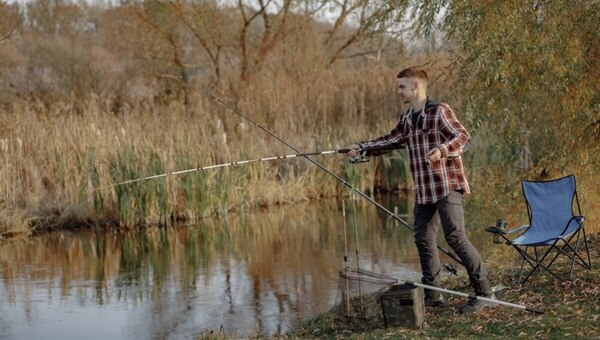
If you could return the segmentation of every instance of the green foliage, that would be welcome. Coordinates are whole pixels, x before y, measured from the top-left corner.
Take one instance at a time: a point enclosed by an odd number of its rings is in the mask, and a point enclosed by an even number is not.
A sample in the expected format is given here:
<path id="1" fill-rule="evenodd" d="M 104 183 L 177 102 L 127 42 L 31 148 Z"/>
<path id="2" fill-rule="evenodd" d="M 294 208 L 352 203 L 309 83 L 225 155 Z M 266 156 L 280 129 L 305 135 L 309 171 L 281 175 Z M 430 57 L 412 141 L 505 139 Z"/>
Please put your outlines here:
<path id="1" fill-rule="evenodd" d="M 600 99 L 596 81 L 600 77 L 598 24 L 600 20 L 600 6 L 599 2 L 558 0 L 548 1 L 461 1 L 432 1 L 430 6 L 422 9 L 422 15 L 435 11 L 443 4 L 446 12 L 441 25 L 447 37 L 456 70 L 457 88 L 464 98 L 463 106 L 467 122 L 482 134 L 493 132 L 498 138 L 496 143 L 488 146 L 495 153 L 499 153 L 506 164 L 558 168 L 591 149 L 599 151 Z M 526 154 L 531 164 L 523 160 Z"/>
<path id="2" fill-rule="evenodd" d="M 157 220 L 165 224 L 170 214 L 170 209 L 165 181 L 150 180 L 148 181 L 143 180 L 143 185 L 136 183 L 115 186 L 119 216 L 120 221 L 127 226 L 145 225 L 147 221 Z M 110 168 L 111 177 L 115 183 L 139 178 L 140 174 L 160 174 L 166 172 L 162 161 L 155 151 L 149 149 L 142 152 L 129 148 L 116 156 L 111 163 Z"/>
<path id="3" fill-rule="evenodd" d="M 88 193 L 91 188 L 98 188 L 101 186 L 100 181 L 100 176 L 96 156 L 96 151 L 90 147 L 85 155 L 77 157 L 79 164 L 78 163 L 80 169 L 81 177 L 79 188 L 79 199 L 84 201 Z M 101 191 L 95 189 L 92 194 L 94 212 L 100 217 L 104 213 L 104 204 L 105 200 Z"/>
<path id="4" fill-rule="evenodd" d="M 195 172 L 191 174 L 181 176 L 177 181 L 177 188 L 183 193 L 184 199 L 184 204 L 185 209 L 189 209 L 192 214 L 198 214 L 200 217 L 206 211 L 209 197 L 209 190 L 207 176 L 206 172 Z M 194 163 L 190 154 L 183 150 L 178 150 L 176 153 L 176 164 L 178 169 L 189 169 L 202 167 L 202 158 L 199 157 L 195 160 L 199 163 Z"/>

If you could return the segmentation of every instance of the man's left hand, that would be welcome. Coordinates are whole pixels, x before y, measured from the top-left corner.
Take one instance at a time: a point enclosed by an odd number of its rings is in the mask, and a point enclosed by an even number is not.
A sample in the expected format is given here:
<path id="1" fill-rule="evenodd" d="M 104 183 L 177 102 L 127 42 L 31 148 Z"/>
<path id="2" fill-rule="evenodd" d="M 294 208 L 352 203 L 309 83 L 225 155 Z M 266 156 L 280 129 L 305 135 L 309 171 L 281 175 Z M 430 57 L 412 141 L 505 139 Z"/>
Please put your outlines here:
<path id="1" fill-rule="evenodd" d="M 441 159 L 442 154 L 440 149 L 436 147 L 428 152 L 427 156 L 430 164 L 438 161 Z"/>

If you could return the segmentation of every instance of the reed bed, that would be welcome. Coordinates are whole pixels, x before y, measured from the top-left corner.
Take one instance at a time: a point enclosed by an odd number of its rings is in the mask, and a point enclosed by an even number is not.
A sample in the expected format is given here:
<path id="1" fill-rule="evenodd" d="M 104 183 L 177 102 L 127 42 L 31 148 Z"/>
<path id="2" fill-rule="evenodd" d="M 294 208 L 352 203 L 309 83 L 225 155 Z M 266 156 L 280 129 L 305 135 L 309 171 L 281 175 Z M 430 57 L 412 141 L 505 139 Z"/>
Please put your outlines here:
<path id="1" fill-rule="evenodd" d="M 118 113 L 110 112 L 111 99 L 94 96 L 85 102 L 84 110 L 76 115 L 69 103 L 56 102 L 49 106 L 34 102 L 16 102 L 10 110 L 1 113 L 3 126 L 0 178 L 3 182 L 0 235 L 27 234 L 60 228 L 76 228 L 89 225 L 127 227 L 169 223 L 174 220 L 196 221 L 201 218 L 237 211 L 247 211 L 277 204 L 291 203 L 348 194 L 337 182 L 302 159 L 253 164 L 199 172 L 113 187 L 117 182 L 173 171 L 260 157 L 295 153 L 239 117 L 205 98 L 198 96 L 194 105 L 186 106 L 175 103 L 164 106 L 144 102 Z M 392 125 L 399 108 L 391 102 L 381 106 L 370 97 L 371 91 L 381 91 L 383 96 L 393 90 L 393 71 L 382 66 L 371 77 L 373 85 L 359 76 L 325 80 L 315 86 L 304 76 L 294 81 L 295 75 L 264 75 L 277 81 L 261 82 L 265 86 L 247 88 L 236 106 L 302 151 L 335 149 L 386 131 Z M 378 159 L 358 167 L 349 165 L 344 156 L 323 156 L 315 159 L 339 174 L 344 174 L 361 189 L 373 192 L 381 184 L 375 174 L 389 168 L 394 161 Z M 373 124 L 368 115 L 380 114 Z M 340 84 L 344 86 L 340 91 L 333 87 Z"/>
<path id="2" fill-rule="evenodd" d="M 117 182 L 168 172 L 261 157 L 296 153 L 248 122 L 195 91 L 193 103 L 187 106 L 175 101 L 160 105 L 150 100 L 128 103 L 115 112 L 113 108 L 114 98 L 92 96 L 75 107 L 74 103 L 58 101 L 47 104 L 36 101 L 14 102 L 10 108 L 0 112 L 0 176 L 3 186 L 0 196 L 0 239 L 35 234 L 55 229 L 74 229 L 84 227 L 121 228 L 142 227 L 154 224 L 166 225 L 176 221 L 196 222 L 210 216 L 222 216 L 231 212 L 248 212 L 274 205 L 302 202 L 320 198 L 348 195 L 348 191 L 330 176 L 302 159 L 265 162 L 193 173 L 113 187 Z M 257 75 L 251 86 L 241 86 L 230 93 L 214 92 L 302 151 L 331 150 L 388 132 L 402 108 L 395 94 L 394 68 L 378 62 L 345 72 L 320 69 L 311 72 L 273 68 Z M 543 164 L 536 168 L 523 168 L 519 163 L 495 158 L 494 149 L 502 142 L 484 125 L 473 131 L 465 118 L 466 128 L 472 131 L 474 146 L 464 157 L 474 194 L 470 201 L 492 222 L 499 217 L 515 223 L 526 220 L 518 181 L 523 178 L 540 179 L 541 172 L 552 179 L 573 172 L 577 177 L 582 207 L 590 222 L 597 220 L 598 175 L 594 170 L 598 161 L 594 155 L 563 164 Z M 412 189 L 406 155 L 394 152 L 391 156 L 375 158 L 366 164 L 350 165 L 342 155 L 314 157 L 362 191 L 373 193 L 378 190 Z M 438 81 L 431 86 L 434 97 L 452 101 L 444 81 Z"/>

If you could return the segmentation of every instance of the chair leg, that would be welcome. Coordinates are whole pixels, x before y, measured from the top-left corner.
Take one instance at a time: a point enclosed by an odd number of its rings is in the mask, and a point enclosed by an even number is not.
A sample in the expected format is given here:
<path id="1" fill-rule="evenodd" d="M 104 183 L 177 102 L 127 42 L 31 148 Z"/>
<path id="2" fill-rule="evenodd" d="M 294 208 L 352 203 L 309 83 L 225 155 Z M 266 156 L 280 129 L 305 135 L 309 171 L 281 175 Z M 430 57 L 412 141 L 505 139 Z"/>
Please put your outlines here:
<path id="1" fill-rule="evenodd" d="M 563 249 L 568 247 L 573 254 L 574 255 L 572 255 L 561 249 L 561 252 L 567 256 L 573 259 L 580 265 L 585 269 L 590 269 L 590 267 L 588 263 L 577 253 L 575 249 L 574 249 L 568 244 L 566 244 L 563 248 Z"/>
<path id="2" fill-rule="evenodd" d="M 546 252 L 540 257 L 536 246 L 524 246 L 524 249 L 514 245 L 513 246 L 519 253 L 522 257 L 518 280 L 520 287 L 530 278 L 535 271 L 542 271 L 542 269 L 546 271 L 560 281 L 563 282 L 567 279 L 571 280 L 573 276 L 575 261 L 579 265 L 586 269 L 591 269 L 591 258 L 585 230 L 582 228 L 574 233 L 567 239 L 558 238 L 551 244 Z M 551 265 L 556 261 L 561 254 L 567 256 L 571 261 L 568 278 L 564 278 L 550 270 Z M 587 257 L 587 262 L 579 253 L 581 238 L 580 231 L 583 231 L 583 241 L 585 246 Z M 523 279 L 525 260 L 532 268 Z M 576 237 L 575 248 L 571 245 L 572 240 Z M 532 256 L 528 252 L 530 247 L 534 248 Z M 556 254 L 552 257 L 550 253 L 556 248 Z M 557 245 L 560 240 L 565 244 L 561 246 Z M 547 265 L 544 265 L 544 261 L 551 258 Z M 510 245 L 510 240 L 506 242 Z"/>
<path id="3" fill-rule="evenodd" d="M 589 269 L 587 264 L 584 259 L 581 258 L 578 253 L 579 237 L 579 232 L 575 233 L 567 240 L 562 240 L 564 244 L 561 248 L 556 245 L 560 239 L 553 244 L 550 249 L 555 248 L 557 249 L 557 253 L 547 265 L 543 266 L 540 261 L 540 266 L 556 277 L 559 277 L 548 270 L 551 266 L 560 255 L 563 254 L 569 258 L 570 258 L 572 262 L 569 277 L 569 279 L 573 279 L 572 278 L 573 269 L 575 261 L 580 265 L 585 268 Z M 574 250 L 570 243 L 576 235 L 578 236 L 576 247 Z M 564 249 L 567 248 L 573 253 L 571 254 Z M 563 278 L 559 280 L 564 281 Z"/>
<path id="4" fill-rule="evenodd" d="M 576 245 L 574 251 L 574 256 L 573 256 L 570 270 L 569 279 L 572 280 L 574 266 L 577 254 L 578 254 L 579 245 L 580 241 L 580 236 L 578 231 L 577 234 Z"/>
<path id="5" fill-rule="evenodd" d="M 541 259 L 540 260 L 529 273 L 525 278 L 521 284 L 522 284 L 527 281 L 532 274 L 540 267 L 544 269 L 549 273 L 558 279 L 562 282 L 566 280 L 556 274 L 549 269 L 549 265 L 547 266 L 542 265 L 543 262 L 550 253 L 550 251 L 554 248 L 558 249 L 560 254 L 561 249 L 555 246 L 560 239 L 558 239 L 554 241 L 554 242 L 545 253 Z M 557 255 L 553 260 L 552 263 L 556 259 Z"/>
<path id="6" fill-rule="evenodd" d="M 588 260 L 588 269 L 591 269 L 591 259 L 589 250 L 588 245 L 587 239 L 585 231 L 586 230 L 582 227 L 584 242 L 587 254 Z"/>
<path id="7" fill-rule="evenodd" d="M 522 285 L 521 278 L 522 280 L 522 275 L 524 267 L 524 263 L 526 259 L 525 256 L 524 257 L 522 253 L 522 259 L 519 274 L 519 280 L 518 278 L 519 285 Z M 528 247 L 526 246 L 524 252 L 526 256 L 527 254 Z"/>
<path id="8" fill-rule="evenodd" d="M 566 241 L 562 240 L 565 244 L 560 248 L 556 247 L 557 251 L 557 253 L 548 264 L 547 267 L 550 267 L 554 262 L 560 255 L 561 253 L 566 255 L 567 257 L 572 258 L 564 249 L 569 245 L 568 242 L 570 242 L 573 236 L 568 240 Z"/>
<path id="9" fill-rule="evenodd" d="M 575 250 L 570 244 L 573 238 L 576 236 L 578 237 L 578 241 L 580 236 L 579 231 L 574 234 L 567 240 L 562 240 L 565 244 L 562 248 L 557 248 L 560 252 L 554 258 L 558 257 L 561 253 L 575 261 L 585 269 L 590 269 L 591 267 L 589 263 L 589 256 L 587 262 L 579 255 L 578 250 L 578 242 Z M 572 255 L 563 249 L 568 248 L 572 253 Z M 553 259 L 548 266 L 550 266 L 555 260 Z M 589 248 L 588 253 L 589 255 Z M 585 241 L 585 236 L 584 239 Z"/>
<path id="10" fill-rule="evenodd" d="M 541 262 L 537 262 L 532 256 L 527 253 L 529 246 L 525 246 L 525 251 L 517 246 L 513 245 L 513 246 L 523 258 L 520 269 L 519 274 L 519 285 L 522 286 L 535 271 L 540 267 L 544 269 L 549 273 L 561 281 L 565 280 L 553 272 L 546 266 L 542 265 Z M 524 269 L 524 265 L 525 261 L 532 267 L 532 271 L 528 272 L 526 278 L 522 279 Z M 545 255 L 546 257 L 549 253 L 547 251 Z M 542 262 L 544 259 L 542 257 Z M 550 251 L 551 249 L 547 250 Z"/>

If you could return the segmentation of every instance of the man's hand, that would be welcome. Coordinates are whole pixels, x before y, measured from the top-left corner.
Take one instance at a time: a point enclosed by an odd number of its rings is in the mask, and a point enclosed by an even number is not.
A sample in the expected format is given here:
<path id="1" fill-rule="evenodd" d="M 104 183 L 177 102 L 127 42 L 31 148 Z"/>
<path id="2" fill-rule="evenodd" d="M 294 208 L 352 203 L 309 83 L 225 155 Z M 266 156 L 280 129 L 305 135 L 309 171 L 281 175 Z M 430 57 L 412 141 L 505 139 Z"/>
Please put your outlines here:
<path id="1" fill-rule="evenodd" d="M 351 150 L 345 154 L 351 158 L 353 158 L 359 155 L 359 153 L 358 151 L 360 148 L 358 144 L 352 144 L 348 146 L 345 148 Z"/>
<path id="2" fill-rule="evenodd" d="M 442 155 L 440 149 L 436 147 L 436 148 L 433 149 L 429 151 L 427 155 L 429 163 L 431 164 L 440 160 Z"/>

